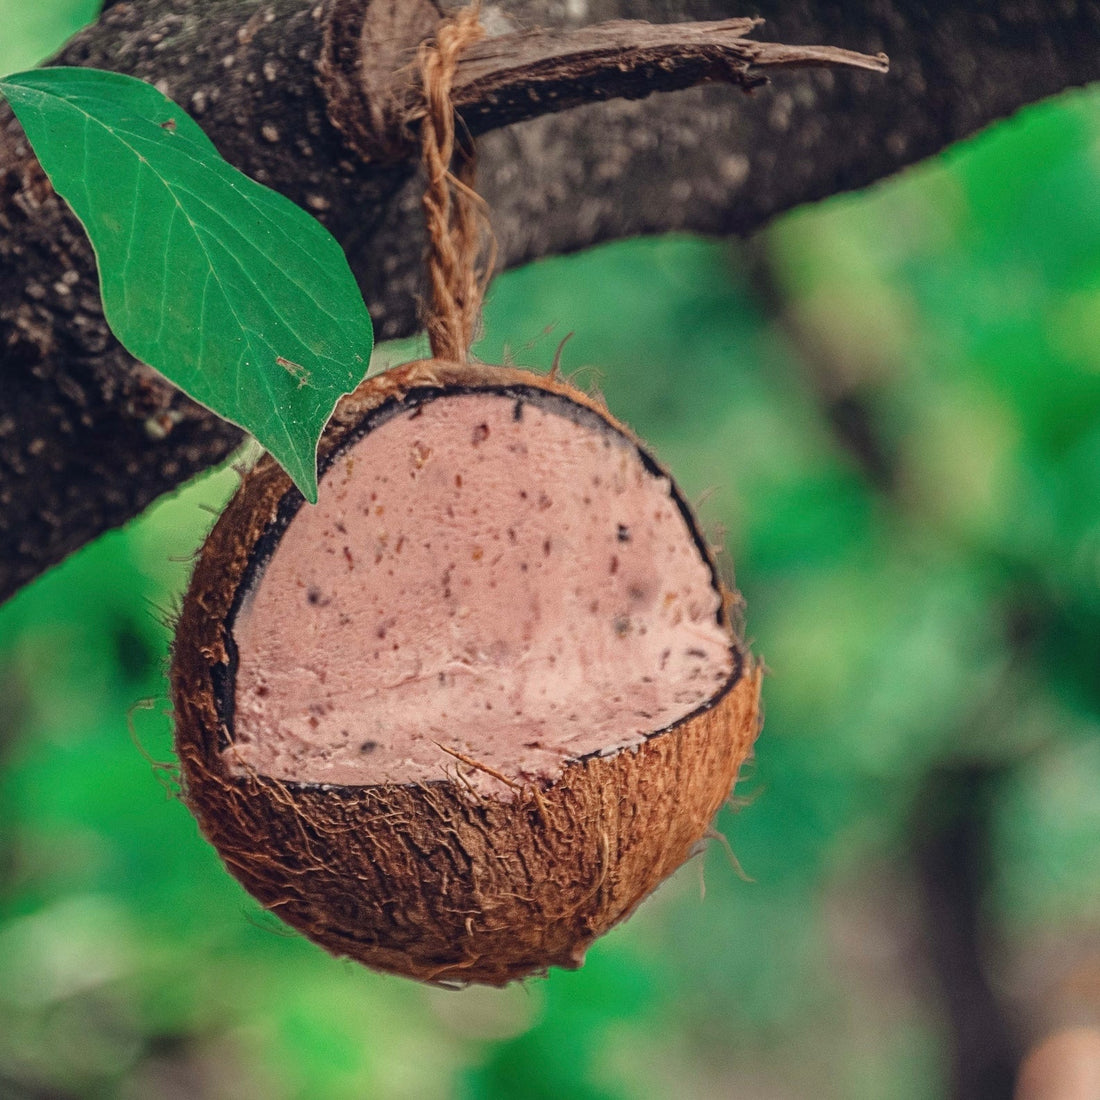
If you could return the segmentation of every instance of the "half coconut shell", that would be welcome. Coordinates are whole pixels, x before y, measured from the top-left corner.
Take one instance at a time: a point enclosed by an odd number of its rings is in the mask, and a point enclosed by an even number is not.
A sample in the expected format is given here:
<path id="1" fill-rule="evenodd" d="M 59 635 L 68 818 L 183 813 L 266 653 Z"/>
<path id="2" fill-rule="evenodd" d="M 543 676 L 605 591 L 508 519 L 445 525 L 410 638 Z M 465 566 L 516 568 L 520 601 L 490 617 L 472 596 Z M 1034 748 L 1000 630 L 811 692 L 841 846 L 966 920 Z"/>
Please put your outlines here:
<path id="1" fill-rule="evenodd" d="M 341 403 L 321 443 L 321 501 L 312 509 L 269 457 L 249 473 L 204 546 L 183 606 L 173 655 L 172 687 L 184 797 L 231 872 L 262 904 L 332 953 L 424 981 L 500 984 L 555 966 L 579 967 L 589 943 L 619 921 L 699 847 L 757 735 L 760 674 L 730 622 L 731 595 L 723 588 L 695 519 L 669 477 L 596 401 L 561 381 L 516 370 L 429 361 L 412 363 L 369 380 Z"/>

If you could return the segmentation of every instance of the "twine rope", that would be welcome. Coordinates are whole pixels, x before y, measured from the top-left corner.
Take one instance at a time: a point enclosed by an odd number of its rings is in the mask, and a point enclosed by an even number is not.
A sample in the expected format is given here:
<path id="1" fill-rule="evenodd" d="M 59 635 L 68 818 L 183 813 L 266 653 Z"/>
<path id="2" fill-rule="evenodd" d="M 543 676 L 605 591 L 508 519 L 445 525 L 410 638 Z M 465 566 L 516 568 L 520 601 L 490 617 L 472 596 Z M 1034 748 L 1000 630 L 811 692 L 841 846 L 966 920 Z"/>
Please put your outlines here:
<path id="1" fill-rule="evenodd" d="M 492 274 L 496 253 L 486 202 L 475 191 L 476 161 L 473 140 L 466 134 L 456 135 L 456 119 L 451 93 L 460 53 L 485 35 L 479 22 L 480 0 L 476 1 L 439 26 L 434 41 L 422 42 L 417 55 L 427 108 L 421 131 L 421 157 L 427 181 L 423 202 L 428 236 L 428 262 L 431 302 L 426 324 L 433 357 L 465 364 L 478 326 L 482 301 Z"/>

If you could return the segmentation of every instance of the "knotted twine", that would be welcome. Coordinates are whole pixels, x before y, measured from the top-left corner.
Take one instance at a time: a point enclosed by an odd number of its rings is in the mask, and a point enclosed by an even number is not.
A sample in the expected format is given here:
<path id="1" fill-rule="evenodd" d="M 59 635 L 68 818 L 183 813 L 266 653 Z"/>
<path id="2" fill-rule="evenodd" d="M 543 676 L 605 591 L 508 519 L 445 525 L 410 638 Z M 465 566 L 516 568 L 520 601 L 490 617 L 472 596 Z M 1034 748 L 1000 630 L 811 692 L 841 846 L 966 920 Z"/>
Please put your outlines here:
<path id="1" fill-rule="evenodd" d="M 476 1 L 439 26 L 434 39 L 420 44 L 417 57 L 427 109 L 421 128 L 421 157 L 428 184 L 422 201 L 428 233 L 428 266 L 432 302 L 426 325 L 433 357 L 465 364 L 478 324 L 482 300 L 493 271 L 496 249 L 489 222 L 487 203 L 475 191 L 476 161 L 473 140 L 464 132 L 456 137 L 456 119 L 451 93 L 460 53 L 485 35 L 479 22 L 480 0 Z"/>

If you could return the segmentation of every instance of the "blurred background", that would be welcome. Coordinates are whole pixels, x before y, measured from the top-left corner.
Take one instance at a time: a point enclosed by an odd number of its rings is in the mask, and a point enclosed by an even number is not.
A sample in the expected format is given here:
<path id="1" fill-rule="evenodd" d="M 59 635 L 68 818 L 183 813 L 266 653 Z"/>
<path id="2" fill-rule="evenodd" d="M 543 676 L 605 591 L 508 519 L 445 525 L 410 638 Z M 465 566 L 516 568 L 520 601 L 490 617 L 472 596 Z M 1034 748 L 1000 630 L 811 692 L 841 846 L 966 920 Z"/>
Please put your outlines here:
<path id="1" fill-rule="evenodd" d="M 236 481 L 231 471 L 215 472 L 74 557 L 0 609 L 0 1098 L 480 1098 L 866 1100 L 1010 1096 L 1020 1061 L 1031 1058 L 1020 1096 L 1096 1100 L 1100 1090 L 1040 1091 L 1100 1060 L 1100 88 L 1038 106 L 889 183 L 785 216 L 747 244 L 672 238 L 628 242 L 534 265 L 498 279 L 488 304 L 481 358 L 546 368 L 567 332 L 563 363 L 649 441 L 728 548 L 725 566 L 746 597 L 748 635 L 768 666 L 765 733 L 720 825 L 747 877 L 714 844 L 590 952 L 584 969 L 502 990 L 432 990 L 331 959 L 266 915 L 224 871 L 172 790 L 166 623 L 186 584 L 190 558 Z M 34 64 L 95 14 L 96 0 L 0 0 L 0 73 Z M 378 366 L 423 348 L 379 348 Z"/>

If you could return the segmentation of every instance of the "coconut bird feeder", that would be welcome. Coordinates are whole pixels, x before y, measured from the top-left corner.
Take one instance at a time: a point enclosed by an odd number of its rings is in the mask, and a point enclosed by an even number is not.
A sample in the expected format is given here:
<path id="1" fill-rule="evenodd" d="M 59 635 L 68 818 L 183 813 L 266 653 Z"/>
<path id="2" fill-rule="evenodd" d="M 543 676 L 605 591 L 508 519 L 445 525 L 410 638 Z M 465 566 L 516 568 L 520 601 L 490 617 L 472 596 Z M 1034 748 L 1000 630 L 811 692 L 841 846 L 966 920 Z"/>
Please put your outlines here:
<path id="1" fill-rule="evenodd" d="M 319 503 L 310 506 L 275 461 L 266 456 L 249 472 L 201 551 L 179 622 L 171 676 L 184 798 L 228 868 L 263 905 L 330 952 L 382 970 L 437 984 L 501 984 L 555 967 L 577 968 L 592 941 L 620 921 L 703 844 L 758 734 L 760 673 L 739 632 L 738 596 L 723 584 L 700 526 L 669 473 L 600 402 L 557 376 L 473 363 L 468 354 L 492 260 L 467 149 L 456 149 L 452 87 L 456 57 L 481 35 L 475 10 L 466 9 L 421 50 L 423 147 L 432 303 L 427 323 L 434 356 L 371 377 L 340 403 L 319 445 Z"/>

